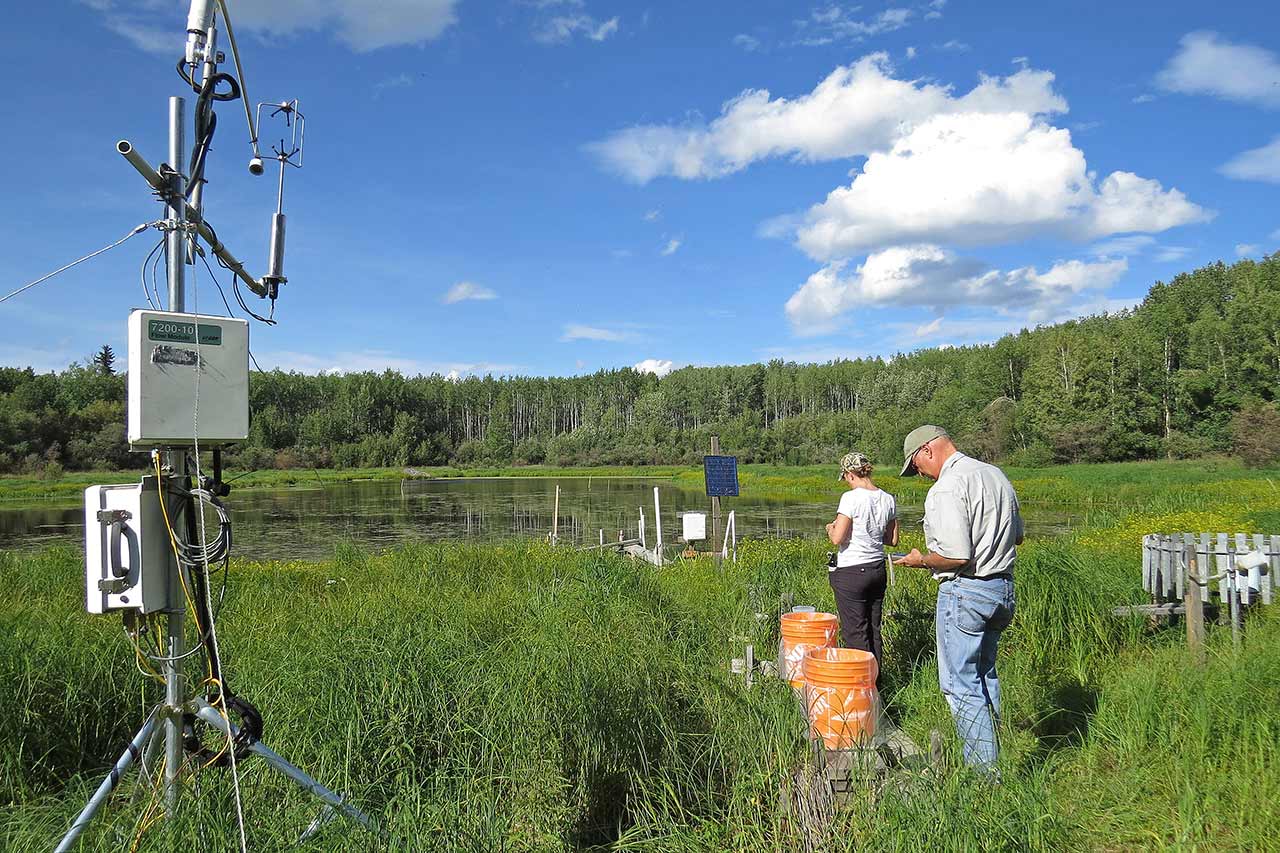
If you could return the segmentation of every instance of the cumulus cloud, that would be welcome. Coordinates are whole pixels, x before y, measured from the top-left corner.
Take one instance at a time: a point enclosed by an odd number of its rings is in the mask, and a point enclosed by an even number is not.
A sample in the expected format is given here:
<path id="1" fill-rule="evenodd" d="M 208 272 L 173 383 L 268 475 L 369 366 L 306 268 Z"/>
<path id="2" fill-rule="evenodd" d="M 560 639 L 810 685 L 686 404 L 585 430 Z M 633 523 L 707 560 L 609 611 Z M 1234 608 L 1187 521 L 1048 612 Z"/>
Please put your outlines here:
<path id="1" fill-rule="evenodd" d="M 1242 244 L 1235 245 L 1235 253 L 1238 258 L 1243 258 L 1259 254 L 1259 246 L 1256 244 Z"/>
<path id="2" fill-rule="evenodd" d="M 895 143 L 889 151 L 872 153 L 851 184 L 832 191 L 825 201 L 811 208 L 797 232 L 797 244 L 814 259 L 827 261 L 883 246 L 913 242 L 945 242 L 966 245 L 1000 243 L 1043 234 L 1089 239 L 1122 232 L 1154 232 L 1205 219 L 1210 215 L 1179 192 L 1128 172 L 1114 172 L 1097 184 L 1087 169 L 1083 152 L 1073 146 L 1069 131 L 1047 125 L 1024 113 L 988 114 L 966 113 L 935 116 Z"/>
<path id="3" fill-rule="evenodd" d="M 563 44 L 580 35 L 592 41 L 601 42 L 618 32 L 620 18 L 616 16 L 602 22 L 587 14 L 574 14 L 554 17 L 547 21 L 534 32 L 534 39 L 545 44 Z"/>
<path id="4" fill-rule="evenodd" d="M 772 97 L 767 89 L 748 89 L 724 104 L 718 117 L 707 125 L 642 125 L 624 129 L 586 147 L 605 167 L 640 185 L 664 175 L 687 179 L 715 178 L 737 172 L 762 159 L 785 156 L 807 163 L 848 158 L 887 148 L 921 122 L 941 113 L 1014 112 L 1041 115 L 1066 112 L 1066 101 L 1052 90 L 1054 74 L 1025 68 L 1007 77 L 983 77 L 971 91 L 957 98 L 948 87 L 931 83 L 896 79 L 886 53 L 873 53 L 848 66 L 838 67 L 810 92 L 793 99 Z"/>
<path id="5" fill-rule="evenodd" d="M 565 343 L 580 340 L 587 340 L 605 342 L 621 342 L 630 340 L 634 337 L 633 333 L 616 329 L 578 324 L 568 324 L 563 327 L 563 331 L 560 340 Z"/>
<path id="6" fill-rule="evenodd" d="M 256 0 L 251 3 L 232 3 L 232 19 L 237 32 L 252 32 L 271 37 L 292 35 L 306 31 L 330 31 L 340 41 L 360 53 L 391 46 L 417 44 L 437 38 L 457 20 L 455 9 L 458 0 Z M 174 28 L 155 28 L 156 3 L 152 0 L 88 0 L 88 5 L 102 12 L 108 27 L 127 38 L 142 49 L 155 52 L 180 53 L 186 36 L 177 28 L 183 20 L 175 17 Z"/>
<path id="7" fill-rule="evenodd" d="M 1280 58 L 1275 53 L 1257 46 L 1233 43 L 1210 31 L 1198 31 L 1186 34 L 1180 41 L 1179 50 L 1156 76 L 1156 84 L 1163 90 L 1185 94 L 1200 94 L 1272 108 L 1280 108 Z"/>
<path id="8" fill-rule="evenodd" d="M 761 48 L 761 43 L 759 39 L 748 34 L 740 33 L 734 36 L 731 41 L 734 46 L 738 47 L 747 52 L 755 52 Z"/>
<path id="9" fill-rule="evenodd" d="M 1220 167 L 1219 171 L 1226 176 L 1237 179 L 1262 181 L 1272 183 L 1280 183 L 1280 136 L 1276 136 L 1269 144 L 1250 150 L 1244 151 Z"/>
<path id="10" fill-rule="evenodd" d="M 452 286 L 441 299 L 444 304 L 453 304 L 463 301 L 471 300 L 482 301 L 493 300 L 497 298 L 497 293 L 491 289 L 468 281 L 461 281 Z"/>
<path id="11" fill-rule="evenodd" d="M 847 260 L 836 261 L 815 272 L 786 303 L 785 310 L 794 331 L 802 337 L 832 332 L 851 311 L 877 306 L 924 307 L 940 312 L 955 306 L 985 306 L 1009 314 L 1017 313 L 1033 319 L 1049 315 L 1087 291 L 1102 291 L 1114 284 L 1127 269 L 1127 260 L 1113 259 L 1089 262 L 1074 260 L 1058 262 L 1042 274 L 1032 266 L 1006 271 L 987 269 L 983 262 L 959 256 L 936 245 L 895 246 L 870 255 L 849 274 Z"/>
<path id="12" fill-rule="evenodd" d="M 678 238 L 671 238 L 667 243 L 660 251 L 661 256 L 669 256 L 675 253 L 682 245 L 682 240 Z"/>
<path id="13" fill-rule="evenodd" d="M 633 370 L 644 373 L 651 373 L 661 378 L 669 374 L 672 370 L 674 365 L 672 360 L 649 358 L 641 361 L 633 366 Z"/>

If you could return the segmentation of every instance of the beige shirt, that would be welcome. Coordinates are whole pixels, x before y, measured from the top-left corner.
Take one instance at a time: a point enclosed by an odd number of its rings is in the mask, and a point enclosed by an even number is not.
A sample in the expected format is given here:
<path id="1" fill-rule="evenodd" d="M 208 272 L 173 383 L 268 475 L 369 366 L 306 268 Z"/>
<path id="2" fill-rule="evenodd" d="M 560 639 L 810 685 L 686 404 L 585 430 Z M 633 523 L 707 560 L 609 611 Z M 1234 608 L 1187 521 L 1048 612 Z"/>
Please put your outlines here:
<path id="1" fill-rule="evenodd" d="M 924 524 L 928 549 L 947 558 L 968 560 L 968 564 L 956 573 L 937 573 L 936 578 L 945 579 L 959 575 L 983 577 L 999 574 L 1012 575 L 1017 543 L 1022 538 L 1024 529 L 1017 497 L 1009 480 L 999 468 L 956 452 L 945 463 L 926 498 Z"/>

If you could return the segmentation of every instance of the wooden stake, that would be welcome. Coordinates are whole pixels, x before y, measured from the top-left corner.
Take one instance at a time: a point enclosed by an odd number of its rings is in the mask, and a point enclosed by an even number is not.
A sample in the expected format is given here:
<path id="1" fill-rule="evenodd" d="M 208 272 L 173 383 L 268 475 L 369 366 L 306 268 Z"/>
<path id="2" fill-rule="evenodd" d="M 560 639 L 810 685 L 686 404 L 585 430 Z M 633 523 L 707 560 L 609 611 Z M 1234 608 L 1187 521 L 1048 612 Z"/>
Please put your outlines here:
<path id="1" fill-rule="evenodd" d="M 1184 605 L 1188 647 L 1196 664 L 1205 663 L 1205 652 L 1204 648 L 1205 634 L 1204 614 L 1200 583 L 1200 574 L 1197 569 L 1197 555 L 1193 540 L 1185 545 L 1183 553 L 1186 576 Z"/>

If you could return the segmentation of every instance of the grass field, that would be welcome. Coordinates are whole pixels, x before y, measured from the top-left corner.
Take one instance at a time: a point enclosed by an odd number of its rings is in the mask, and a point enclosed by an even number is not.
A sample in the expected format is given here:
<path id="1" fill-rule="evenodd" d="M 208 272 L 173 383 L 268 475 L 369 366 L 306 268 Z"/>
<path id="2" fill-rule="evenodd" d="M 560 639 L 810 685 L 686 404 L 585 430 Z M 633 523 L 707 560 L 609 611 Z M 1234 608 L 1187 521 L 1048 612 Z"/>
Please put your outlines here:
<path id="1" fill-rule="evenodd" d="M 780 788 L 808 753 L 803 721 L 785 685 L 765 680 L 749 691 L 727 673 L 735 637 L 750 637 L 761 650 L 776 644 L 775 620 L 752 615 L 776 610 L 782 592 L 830 610 L 822 541 L 808 541 L 745 543 L 739 565 L 719 571 L 705 558 L 657 570 L 618 558 L 533 545 L 416 544 L 378 555 L 344 546 L 326 563 L 233 562 L 232 591 L 219 624 L 230 678 L 265 713 L 266 741 L 382 819 L 387 835 L 381 842 L 334 823 L 304 850 L 804 850 L 799 828 L 781 805 Z M 866 791 L 837 818 L 825 850 L 1274 849 L 1280 829 L 1280 613 L 1252 614 L 1241 654 L 1232 653 L 1228 631 L 1210 627 L 1208 663 L 1191 665 L 1178 630 L 1111 618 L 1110 607 L 1141 600 L 1135 535 L 1163 530 L 1280 531 L 1276 472 L 1251 472 L 1224 462 L 1090 466 L 1012 472 L 1026 505 L 1077 505 L 1087 522 L 1069 536 L 1029 541 L 1019 554 L 1017 618 L 1002 644 L 1004 785 L 978 785 L 956 766 L 956 749 L 932 654 L 932 581 L 902 570 L 887 602 L 885 696 L 889 715 L 920 744 L 937 728 L 946 734 L 947 767 Z M 80 555 L 53 548 L 35 555 L 0 554 L 0 754 L 0 849 L 49 850 L 141 719 L 145 691 L 115 617 L 84 616 Z M 227 850 L 236 847 L 230 783 L 223 771 L 205 771 L 189 785 L 191 807 L 174 821 L 136 832 L 152 792 L 128 787 L 85 837 L 84 850 Z M 246 768 L 243 792 L 250 849 L 283 850 L 314 815 L 313 804 L 274 775 Z M 830 471 L 751 467 L 743 471 L 743 488 L 799 497 L 834 496 Z M 906 499 L 920 485 L 884 480 Z"/>

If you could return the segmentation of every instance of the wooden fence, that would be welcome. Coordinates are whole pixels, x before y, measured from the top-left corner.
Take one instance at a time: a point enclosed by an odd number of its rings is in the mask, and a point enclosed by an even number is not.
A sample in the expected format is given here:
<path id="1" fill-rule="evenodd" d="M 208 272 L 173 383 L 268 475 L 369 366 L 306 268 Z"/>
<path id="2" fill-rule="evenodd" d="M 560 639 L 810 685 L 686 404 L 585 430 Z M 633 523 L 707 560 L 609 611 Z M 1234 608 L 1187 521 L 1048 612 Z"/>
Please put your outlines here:
<path id="1" fill-rule="evenodd" d="M 1237 558 L 1256 552 L 1264 554 L 1267 561 L 1266 570 L 1237 574 L 1236 587 L 1239 591 L 1239 604 L 1248 605 L 1260 598 L 1263 604 L 1272 604 L 1273 586 L 1272 576 L 1280 569 L 1280 535 L 1208 533 L 1148 534 L 1143 539 L 1143 588 L 1152 595 L 1153 602 L 1184 601 L 1190 572 L 1194 570 L 1202 602 L 1210 602 L 1215 586 L 1218 597 L 1224 604 L 1231 599 L 1231 572 L 1235 570 Z"/>

